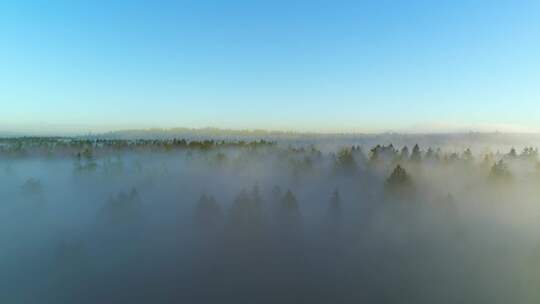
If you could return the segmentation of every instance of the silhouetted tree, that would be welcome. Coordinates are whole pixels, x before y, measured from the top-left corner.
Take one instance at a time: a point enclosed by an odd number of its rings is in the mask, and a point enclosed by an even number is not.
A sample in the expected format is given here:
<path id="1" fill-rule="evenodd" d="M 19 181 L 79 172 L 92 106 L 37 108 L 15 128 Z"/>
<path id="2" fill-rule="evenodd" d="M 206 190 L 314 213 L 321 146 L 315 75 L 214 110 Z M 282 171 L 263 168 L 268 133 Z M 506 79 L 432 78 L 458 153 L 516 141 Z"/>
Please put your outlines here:
<path id="1" fill-rule="evenodd" d="M 529 147 L 525 147 L 521 153 L 519 157 L 522 159 L 530 161 L 538 161 L 538 150 L 537 148 Z"/>
<path id="2" fill-rule="evenodd" d="M 510 151 L 506 156 L 506 158 L 511 159 L 511 160 L 517 158 L 517 153 L 515 149 L 515 148 L 512 147 Z"/>
<path id="3" fill-rule="evenodd" d="M 271 199 L 270 208 L 269 208 L 272 213 L 273 214 L 277 214 L 277 211 L 283 195 L 283 192 L 280 186 L 275 185 L 272 190 L 271 193 Z"/>
<path id="4" fill-rule="evenodd" d="M 495 163 L 493 154 L 491 153 L 486 153 L 483 158 L 482 163 L 481 161 L 480 167 L 484 170 L 491 170 L 491 169 L 494 164 Z"/>
<path id="5" fill-rule="evenodd" d="M 352 151 L 353 156 L 357 163 L 365 164 L 368 160 L 361 146 L 353 146 Z"/>
<path id="6" fill-rule="evenodd" d="M 421 161 L 421 152 L 418 144 L 414 144 L 416 145 L 414 146 L 410 157 L 411 161 L 416 162 L 418 162 L 417 163 Z"/>
<path id="7" fill-rule="evenodd" d="M 297 234 L 301 228 L 301 216 L 297 200 L 291 190 L 287 190 L 282 199 L 278 210 L 277 219 L 282 233 L 292 236 Z"/>
<path id="8" fill-rule="evenodd" d="M 99 229 L 99 234 L 102 240 L 107 240 L 115 242 L 119 240 L 129 240 L 134 241 L 140 238 L 142 230 L 143 218 L 142 204 L 138 192 L 133 188 L 129 193 L 121 192 L 116 195 L 111 195 L 106 203 L 102 208 L 98 216 L 100 226 Z"/>
<path id="9" fill-rule="evenodd" d="M 489 176 L 490 180 L 497 182 L 507 182 L 511 180 L 512 179 L 512 175 L 503 160 L 500 160 L 492 166 Z"/>
<path id="10" fill-rule="evenodd" d="M 203 194 L 198 201 L 196 206 L 195 213 L 195 221 L 197 226 L 201 231 L 212 232 L 216 232 L 222 226 L 224 218 L 223 212 L 220 206 L 215 201 L 214 197 Z"/>
<path id="11" fill-rule="evenodd" d="M 376 146 L 370 150 L 369 157 L 370 162 L 374 164 L 380 161 L 380 145 L 378 145 Z"/>
<path id="12" fill-rule="evenodd" d="M 465 163 L 469 164 L 473 162 L 474 161 L 474 157 L 470 149 L 468 147 L 463 153 L 463 154 L 462 158 Z"/>
<path id="13" fill-rule="evenodd" d="M 253 189 L 251 194 L 245 190 L 241 190 L 234 201 L 230 211 L 230 226 L 235 237 L 246 238 L 258 238 L 262 236 L 264 223 L 264 216 L 258 196 Z"/>
<path id="14" fill-rule="evenodd" d="M 409 158 L 409 150 L 407 146 L 404 146 L 401 150 L 399 158 L 399 160 L 404 161 L 408 160 Z"/>
<path id="15" fill-rule="evenodd" d="M 397 151 L 394 147 L 393 144 L 388 144 L 390 145 L 384 146 L 378 145 L 371 149 L 370 154 L 370 162 L 373 163 L 388 161 L 396 159 L 397 155 Z"/>
<path id="16" fill-rule="evenodd" d="M 328 215 L 331 220 L 335 220 L 337 221 L 341 219 L 342 213 L 341 198 L 338 189 L 335 189 L 331 196 L 330 203 L 328 210 Z"/>
<path id="17" fill-rule="evenodd" d="M 356 172 L 357 168 L 357 164 L 350 149 L 343 149 L 338 152 L 338 153 L 337 157 L 335 161 L 335 167 L 336 171 L 347 174 L 353 174 Z"/>
<path id="18" fill-rule="evenodd" d="M 435 158 L 435 154 L 434 150 L 430 147 L 429 147 L 426 152 L 425 157 L 425 159 L 429 160 L 433 160 Z"/>
<path id="19" fill-rule="evenodd" d="M 387 192 L 391 194 L 402 195 L 411 195 L 413 188 L 413 183 L 411 178 L 404 168 L 399 165 L 398 164 L 387 179 L 385 184 L 385 188 Z"/>

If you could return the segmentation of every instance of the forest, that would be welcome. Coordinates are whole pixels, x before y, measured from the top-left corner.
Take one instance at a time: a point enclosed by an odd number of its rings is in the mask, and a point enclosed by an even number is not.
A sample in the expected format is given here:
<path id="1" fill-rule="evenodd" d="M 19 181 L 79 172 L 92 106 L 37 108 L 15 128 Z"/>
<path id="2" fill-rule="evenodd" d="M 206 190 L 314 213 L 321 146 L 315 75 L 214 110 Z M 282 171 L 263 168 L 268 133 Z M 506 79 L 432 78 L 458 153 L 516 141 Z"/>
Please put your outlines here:
<path id="1" fill-rule="evenodd" d="M 154 139 L 115 139 L 52 137 L 13 137 L 0 140 L 0 303 L 491 303 L 540 303 L 540 163 L 537 147 L 523 146 L 504 150 L 442 147 L 415 144 L 398 146 L 388 142 L 368 146 L 356 143 L 320 146 L 303 140 L 300 144 L 270 140 Z"/>

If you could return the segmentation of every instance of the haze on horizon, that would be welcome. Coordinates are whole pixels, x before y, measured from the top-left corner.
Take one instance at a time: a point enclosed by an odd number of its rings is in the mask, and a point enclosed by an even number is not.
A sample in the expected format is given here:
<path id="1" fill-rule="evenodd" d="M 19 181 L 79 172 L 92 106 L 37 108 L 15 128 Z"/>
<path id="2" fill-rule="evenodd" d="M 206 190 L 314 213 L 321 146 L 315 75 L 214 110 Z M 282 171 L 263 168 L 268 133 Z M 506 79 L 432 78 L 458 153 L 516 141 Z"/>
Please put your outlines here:
<path id="1" fill-rule="evenodd" d="M 323 132 L 459 132 L 466 131 L 539 132 L 540 62 L 540 4 L 536 1 L 406 1 L 274 1 L 270 2 L 232 1 L 64 1 L 4 1 L 0 6 L 0 131 L 6 132 L 75 134 L 137 128 L 205 127 Z"/>

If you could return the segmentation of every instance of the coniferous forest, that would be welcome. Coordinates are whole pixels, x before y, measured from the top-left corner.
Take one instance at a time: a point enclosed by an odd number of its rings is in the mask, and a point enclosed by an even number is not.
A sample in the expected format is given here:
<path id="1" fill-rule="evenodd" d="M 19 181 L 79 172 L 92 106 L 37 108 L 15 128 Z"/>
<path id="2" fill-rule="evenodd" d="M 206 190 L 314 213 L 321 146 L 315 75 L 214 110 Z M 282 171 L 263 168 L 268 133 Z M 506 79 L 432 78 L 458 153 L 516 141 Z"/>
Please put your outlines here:
<path id="1" fill-rule="evenodd" d="M 540 303 L 540 165 L 537 148 L 528 146 L 499 150 L 452 149 L 434 146 L 381 144 L 368 146 L 355 144 L 320 147 L 316 144 L 295 144 L 264 140 L 188 140 L 184 139 L 132 140 L 25 137 L 0 139 L 0 303 L 502 303 Z"/>

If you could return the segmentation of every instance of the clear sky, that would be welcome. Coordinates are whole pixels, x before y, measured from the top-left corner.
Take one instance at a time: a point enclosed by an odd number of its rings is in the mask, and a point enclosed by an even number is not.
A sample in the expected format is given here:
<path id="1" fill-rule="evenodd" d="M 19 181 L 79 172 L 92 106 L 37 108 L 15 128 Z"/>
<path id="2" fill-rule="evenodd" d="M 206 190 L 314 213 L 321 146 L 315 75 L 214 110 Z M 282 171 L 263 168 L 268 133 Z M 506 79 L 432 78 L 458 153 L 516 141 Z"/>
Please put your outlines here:
<path id="1" fill-rule="evenodd" d="M 247 1 L 233 0 L 211 1 L 75 1 L 43 1 L 5 0 L 0 2 L 0 129 L 56 127 L 95 130 L 131 127 L 188 127 L 255 128 L 319 131 L 437 131 L 449 128 L 458 129 L 540 130 L 540 1 L 455 0 L 451 1 L 316 1 Z"/>

